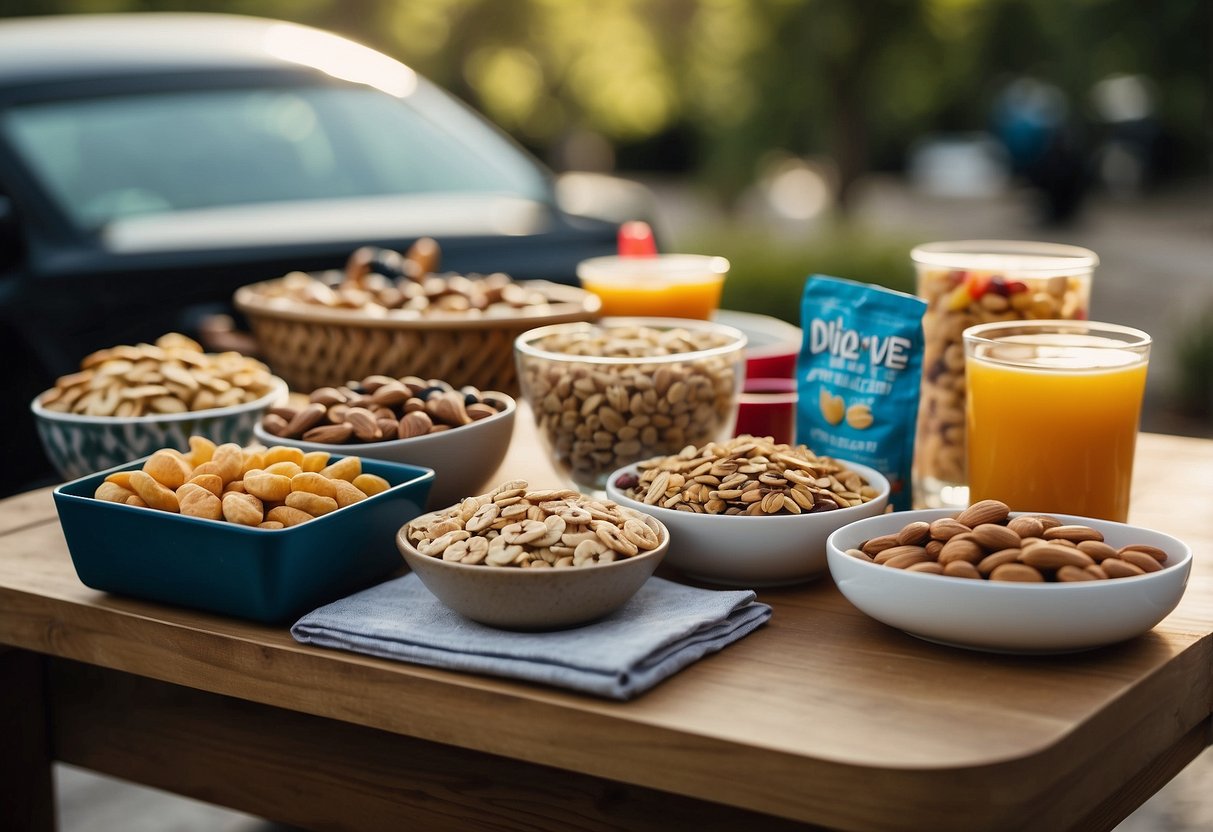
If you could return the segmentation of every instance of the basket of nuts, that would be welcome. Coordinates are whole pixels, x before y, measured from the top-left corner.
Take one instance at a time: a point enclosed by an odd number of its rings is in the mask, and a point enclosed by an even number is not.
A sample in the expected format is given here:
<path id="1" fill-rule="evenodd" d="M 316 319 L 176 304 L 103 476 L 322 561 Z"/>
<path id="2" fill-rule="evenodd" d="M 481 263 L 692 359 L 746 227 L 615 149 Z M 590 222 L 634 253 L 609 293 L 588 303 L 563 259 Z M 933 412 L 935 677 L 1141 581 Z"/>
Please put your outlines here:
<path id="1" fill-rule="evenodd" d="M 961 511 L 939 509 L 904 512 L 864 519 L 841 528 L 828 538 L 828 567 L 842 594 L 866 614 L 915 636 L 945 644 L 997 652 L 1042 653 L 1082 650 L 1122 641 L 1148 631 L 1176 607 L 1184 591 L 1191 566 L 1191 549 L 1181 541 L 1156 531 L 1087 517 L 1011 511 L 997 500 L 984 500 Z"/>
<path id="2" fill-rule="evenodd" d="M 263 412 L 287 396 L 286 384 L 260 362 L 235 352 L 207 353 L 195 341 L 176 333 L 168 333 L 151 344 L 123 345 L 95 352 L 82 360 L 80 371 L 57 379 L 55 386 L 36 397 L 31 406 L 42 445 L 50 461 L 64 478 L 71 479 L 130 461 L 164 447 L 185 450 L 190 435 L 200 435 L 219 443 L 247 441 Z"/>
<path id="3" fill-rule="evenodd" d="M 471 275 L 437 273 L 439 254 L 437 243 L 423 238 L 404 255 L 387 249 L 361 248 L 352 255 L 344 270 L 313 274 L 295 272 L 277 279 L 240 288 L 233 301 L 248 319 L 266 360 L 296 390 L 341 385 L 348 379 L 374 374 L 438 376 L 457 386 L 467 385 L 516 393 L 517 383 L 511 350 L 514 338 L 524 331 L 542 325 L 595 319 L 601 304 L 596 296 L 579 288 L 540 281 L 515 281 L 503 274 Z"/>
<path id="4" fill-rule="evenodd" d="M 455 502 L 483 488 L 504 459 L 512 438 L 516 406 L 514 399 L 500 392 L 482 392 L 468 385 L 458 389 L 444 380 L 373 375 L 335 387 L 321 387 L 309 393 L 306 403 L 270 408 L 253 431 L 258 440 L 268 445 L 281 444 L 308 452 L 357 453 L 366 458 L 400 462 L 433 469 L 437 477 L 430 495 L 430 506 Z"/>

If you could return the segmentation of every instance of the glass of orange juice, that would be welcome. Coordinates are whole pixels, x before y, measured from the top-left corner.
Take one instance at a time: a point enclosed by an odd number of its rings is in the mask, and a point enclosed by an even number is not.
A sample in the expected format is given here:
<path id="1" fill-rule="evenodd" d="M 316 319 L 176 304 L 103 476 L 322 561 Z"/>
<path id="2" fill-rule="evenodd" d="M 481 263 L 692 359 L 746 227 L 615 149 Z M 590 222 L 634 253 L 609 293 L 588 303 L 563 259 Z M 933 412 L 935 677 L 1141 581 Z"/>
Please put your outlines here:
<path id="1" fill-rule="evenodd" d="M 605 316 L 650 317 L 676 317 L 708 320 L 719 307 L 722 288 L 730 267 L 729 261 L 723 257 L 685 254 L 657 254 L 650 256 L 608 256 L 589 259 L 579 263 L 577 273 L 583 288 L 598 296 L 602 302 L 601 314 Z"/>
<path id="2" fill-rule="evenodd" d="M 1127 519 L 1132 468 L 1152 338 L 1142 331 L 1118 325 L 1079 320 L 1000 321 L 964 329 L 968 477 L 971 500 L 999 499 L 1015 510 L 1066 513 L 1123 522 Z"/>

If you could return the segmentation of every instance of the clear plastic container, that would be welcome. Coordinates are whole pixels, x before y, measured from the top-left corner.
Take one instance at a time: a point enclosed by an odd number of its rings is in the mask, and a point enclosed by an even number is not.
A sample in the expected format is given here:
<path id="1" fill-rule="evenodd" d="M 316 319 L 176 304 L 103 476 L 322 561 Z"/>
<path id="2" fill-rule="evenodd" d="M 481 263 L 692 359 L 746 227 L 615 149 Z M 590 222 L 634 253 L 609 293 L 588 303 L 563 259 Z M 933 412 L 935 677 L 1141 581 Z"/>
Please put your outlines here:
<path id="1" fill-rule="evenodd" d="M 923 318 L 924 341 L 923 374 L 916 439 L 913 483 L 915 507 L 963 507 L 969 504 L 966 463 L 965 406 L 965 357 L 962 333 L 970 326 L 998 321 L 1054 319 L 1084 320 L 1088 315 L 1092 275 L 1099 261 L 1094 251 L 1070 245 L 1017 241 L 977 240 L 931 243 L 916 247 L 910 254 L 917 270 L 917 294 L 929 303 Z"/>

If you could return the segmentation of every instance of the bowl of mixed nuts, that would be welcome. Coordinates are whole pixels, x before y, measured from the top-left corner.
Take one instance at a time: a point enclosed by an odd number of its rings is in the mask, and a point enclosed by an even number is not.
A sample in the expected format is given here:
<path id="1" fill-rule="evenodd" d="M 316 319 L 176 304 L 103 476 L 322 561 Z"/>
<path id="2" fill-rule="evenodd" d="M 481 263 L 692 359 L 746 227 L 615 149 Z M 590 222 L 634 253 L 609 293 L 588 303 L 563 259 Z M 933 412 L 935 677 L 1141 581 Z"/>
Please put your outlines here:
<path id="1" fill-rule="evenodd" d="M 888 501 L 890 484 L 878 471 L 856 464 L 816 455 L 806 447 L 775 443 L 769 438 L 744 435 L 726 441 L 687 446 L 678 453 L 618 468 L 607 481 L 607 495 L 621 505 L 651 514 L 670 528 L 671 542 L 667 563 L 693 578 L 719 584 L 756 587 L 798 583 L 817 577 L 827 571 L 825 540 L 835 530 L 853 521 L 883 513 Z"/>
<path id="2" fill-rule="evenodd" d="M 736 329 L 712 322 L 661 318 L 605 318 L 597 324 L 580 323 L 541 327 L 522 334 L 515 343 L 520 382 L 543 443 L 559 472 L 578 490 L 601 493 L 610 472 L 620 466 L 656 455 L 675 453 L 688 444 L 723 439 L 732 434 L 744 372 L 745 335 Z"/>
<path id="3" fill-rule="evenodd" d="M 867 615 L 917 637 L 952 646 L 1008 653 L 1059 653 L 1090 649 L 1123 641 L 1149 631 L 1176 607 L 1184 591 L 1191 567 L 1191 549 L 1181 541 L 1160 532 L 1126 524 L 1069 515 L 1011 511 L 1000 501 L 986 499 L 963 510 L 933 509 L 896 513 L 862 520 L 839 529 L 828 538 L 828 567 L 842 594 Z"/>
<path id="4" fill-rule="evenodd" d="M 276 444 L 335 454 L 356 453 L 365 458 L 404 463 L 432 469 L 436 475 L 429 502 L 430 507 L 447 505 L 482 490 L 501 464 L 511 443 L 516 407 L 514 399 L 502 393 L 465 386 L 459 389 L 444 380 L 407 376 L 396 378 L 373 374 L 337 387 L 318 387 L 301 400 L 267 410 L 253 431 L 258 440 L 268 445 Z"/>
<path id="5" fill-rule="evenodd" d="M 398 531 L 397 545 L 406 562 L 433 594 L 461 615 L 484 624 L 507 629 L 542 630 L 576 626 L 606 616 L 625 604 L 653 573 L 668 550 L 670 535 L 662 523 L 650 515 L 566 489 L 531 489 L 526 481 L 516 480 L 501 483 L 488 492 L 412 520 Z"/>
<path id="6" fill-rule="evenodd" d="M 207 353 L 191 338 L 170 332 L 150 344 L 122 345 L 97 351 L 84 358 L 78 372 L 57 379 L 55 386 L 36 397 L 31 406 L 42 445 L 50 461 L 65 479 L 72 479 L 137 459 L 165 446 L 185 451 L 191 434 L 219 442 L 247 442 L 263 412 L 287 397 L 287 386 L 261 362 L 235 352 Z"/>

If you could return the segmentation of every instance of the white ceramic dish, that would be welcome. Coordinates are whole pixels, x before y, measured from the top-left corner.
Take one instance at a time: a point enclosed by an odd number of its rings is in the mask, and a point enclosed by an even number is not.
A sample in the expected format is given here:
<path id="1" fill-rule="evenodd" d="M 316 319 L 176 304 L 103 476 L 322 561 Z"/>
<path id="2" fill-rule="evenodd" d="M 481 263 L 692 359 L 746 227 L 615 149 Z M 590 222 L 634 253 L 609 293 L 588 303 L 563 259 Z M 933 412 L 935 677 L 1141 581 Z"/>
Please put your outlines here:
<path id="1" fill-rule="evenodd" d="M 898 531 L 909 522 L 955 516 L 956 510 L 930 509 L 874 517 L 840 528 L 827 540 L 829 569 L 842 595 L 871 617 L 923 639 L 947 645 L 994 652 L 1017 653 L 1060 653 L 1090 649 L 1123 641 L 1149 631 L 1174 609 L 1184 592 L 1191 567 L 1192 552 L 1187 545 L 1173 537 L 1152 530 L 1102 520 L 1053 514 L 1064 522 L 1086 525 L 1100 531 L 1112 546 L 1140 543 L 1161 547 L 1170 557 L 1162 570 L 1135 577 L 1101 581 L 1038 584 L 979 581 L 911 572 L 865 562 L 844 553 L 870 538 Z"/>
<path id="2" fill-rule="evenodd" d="M 428 503 L 431 507 L 453 504 L 467 496 L 479 494 L 499 467 L 507 452 L 512 438 L 516 404 L 513 398 L 498 392 L 486 392 L 481 395 L 502 401 L 507 406 L 499 413 L 458 428 L 417 437 L 378 442 L 332 445 L 278 437 L 264 430 L 259 421 L 254 430 L 257 440 L 268 446 L 282 445 L 300 448 L 304 451 L 325 451 L 337 456 L 354 455 L 429 468 L 435 471 L 435 479 Z"/>
<path id="3" fill-rule="evenodd" d="M 606 488 L 608 496 L 617 503 L 654 516 L 669 528 L 671 543 L 666 562 L 692 578 L 723 585 L 753 587 L 788 585 L 809 580 L 827 572 L 826 539 L 836 529 L 854 521 L 880 514 L 886 509 L 890 484 L 878 471 L 861 465 L 840 460 L 845 466 L 858 473 L 880 492 L 876 498 L 860 506 L 806 514 L 761 517 L 698 514 L 647 505 L 625 495 L 615 484 L 620 475 L 638 473 L 635 465 L 624 466 L 609 476 Z"/>
<path id="4" fill-rule="evenodd" d="M 581 625 L 603 617 L 625 604 L 651 576 L 666 554 L 670 539 L 669 531 L 658 522 L 662 542 L 653 550 L 606 564 L 555 569 L 529 569 L 456 563 L 421 554 L 407 539 L 406 528 L 402 526 L 397 535 L 397 546 L 405 560 L 426 587 L 442 602 L 466 618 L 494 627 L 519 630 L 553 630 Z"/>
<path id="5" fill-rule="evenodd" d="M 162 448 L 187 449 L 190 435 L 204 436 L 219 444 L 230 442 L 247 445 L 265 411 L 287 398 L 287 384 L 275 376 L 273 388 L 259 399 L 238 405 L 191 412 L 128 417 L 83 415 L 48 410 L 39 403 L 48 390 L 35 398 L 31 405 L 40 439 L 48 458 L 63 477 L 72 480 L 146 456 Z"/>

